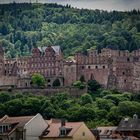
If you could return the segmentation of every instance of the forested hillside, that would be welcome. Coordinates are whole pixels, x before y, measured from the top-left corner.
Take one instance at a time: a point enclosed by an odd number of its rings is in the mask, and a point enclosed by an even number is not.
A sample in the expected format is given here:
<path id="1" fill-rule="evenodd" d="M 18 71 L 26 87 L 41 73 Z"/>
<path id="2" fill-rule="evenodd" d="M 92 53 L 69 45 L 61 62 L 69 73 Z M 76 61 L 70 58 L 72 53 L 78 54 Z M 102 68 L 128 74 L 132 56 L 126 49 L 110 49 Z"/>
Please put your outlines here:
<path id="1" fill-rule="evenodd" d="M 90 128 L 92 128 L 96 126 L 113 125 L 118 125 L 122 118 L 127 117 L 132 117 L 136 113 L 139 117 L 140 115 L 140 94 L 134 95 L 130 93 L 122 93 L 114 91 L 100 90 L 100 91 L 92 93 L 93 94 L 85 94 L 83 95 L 79 98 L 70 98 L 68 94 L 64 93 L 61 93 L 51 97 L 28 94 L 12 94 L 10 91 L 9 93 L 3 92 L 0 93 L 0 117 L 4 116 L 6 114 L 12 116 L 34 115 L 38 113 L 41 113 L 44 117 L 48 119 L 53 118 L 64 118 L 70 121 L 83 121 L 87 123 Z"/>
<path id="2" fill-rule="evenodd" d="M 87 49 L 94 48 L 100 49 L 104 47 L 110 47 L 114 49 L 119 49 L 124 50 L 126 49 L 130 51 L 140 48 L 140 11 L 134 10 L 130 12 L 120 12 L 114 11 L 110 12 L 97 10 L 76 9 L 72 8 L 68 5 L 67 6 L 63 6 L 55 4 L 26 4 L 28 3 L 20 4 L 13 3 L 6 5 L 0 5 L 0 41 L 5 49 L 7 57 L 25 56 L 30 55 L 31 51 L 33 47 L 48 45 L 60 45 L 64 53 L 65 57 L 72 55 L 76 52 L 79 51 L 86 53 Z"/>

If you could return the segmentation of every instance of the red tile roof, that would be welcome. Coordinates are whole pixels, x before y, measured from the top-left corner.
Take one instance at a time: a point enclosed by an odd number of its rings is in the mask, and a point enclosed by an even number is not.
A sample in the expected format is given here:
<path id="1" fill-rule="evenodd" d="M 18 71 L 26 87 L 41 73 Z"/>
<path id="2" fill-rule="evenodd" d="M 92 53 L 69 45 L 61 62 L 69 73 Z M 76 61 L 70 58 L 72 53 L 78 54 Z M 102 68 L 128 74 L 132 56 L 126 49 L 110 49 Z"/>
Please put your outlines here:
<path id="1" fill-rule="evenodd" d="M 13 132 L 16 128 L 23 127 L 27 122 L 31 120 L 34 116 L 29 116 L 15 117 L 10 117 L 6 115 L 4 117 L 0 119 L 0 125 L 7 125 L 5 124 L 9 125 L 13 125 L 13 128 L 9 130 L 7 130 L 7 132 L 0 134 L 3 135 L 8 135 Z"/>
<path id="2" fill-rule="evenodd" d="M 0 124 L 8 124 L 21 123 L 25 124 L 35 116 L 28 116 L 14 117 L 10 117 L 6 115 L 4 117 L 0 119 Z"/>
<path id="3" fill-rule="evenodd" d="M 59 137 L 60 133 L 59 127 L 60 128 L 61 127 L 61 123 L 50 123 L 49 127 L 47 128 L 49 129 L 45 129 L 47 130 L 45 131 L 49 133 L 47 134 L 44 133 L 41 137 Z M 66 122 L 64 127 L 67 129 L 71 130 L 70 131 L 66 136 L 67 137 L 72 137 L 75 133 L 84 123 L 85 122 Z"/>

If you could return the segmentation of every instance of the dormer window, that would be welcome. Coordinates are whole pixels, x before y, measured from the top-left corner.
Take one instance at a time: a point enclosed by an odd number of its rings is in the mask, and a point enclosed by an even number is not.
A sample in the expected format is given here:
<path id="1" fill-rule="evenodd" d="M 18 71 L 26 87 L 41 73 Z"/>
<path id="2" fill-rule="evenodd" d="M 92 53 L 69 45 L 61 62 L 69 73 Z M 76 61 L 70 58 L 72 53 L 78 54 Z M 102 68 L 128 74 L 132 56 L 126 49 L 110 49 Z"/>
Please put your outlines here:
<path id="1" fill-rule="evenodd" d="M 60 130 L 60 136 L 65 136 L 67 132 L 65 127 L 61 127 Z"/>
<path id="2" fill-rule="evenodd" d="M 10 127 L 7 125 L 3 125 L 1 126 L 0 127 L 0 134 L 5 133 L 9 130 Z"/>

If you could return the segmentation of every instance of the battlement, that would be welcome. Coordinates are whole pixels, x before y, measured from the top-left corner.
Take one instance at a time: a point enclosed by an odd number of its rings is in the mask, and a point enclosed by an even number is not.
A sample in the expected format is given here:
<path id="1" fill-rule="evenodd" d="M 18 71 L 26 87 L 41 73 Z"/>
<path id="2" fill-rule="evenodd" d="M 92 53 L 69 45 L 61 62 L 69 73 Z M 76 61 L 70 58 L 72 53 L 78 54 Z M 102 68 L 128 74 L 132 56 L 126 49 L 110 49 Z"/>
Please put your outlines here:
<path id="1" fill-rule="evenodd" d="M 108 48 L 104 48 L 100 51 L 102 52 L 98 52 L 97 50 L 93 49 L 89 50 L 87 55 L 82 54 L 80 53 L 76 53 L 75 55 L 75 59 L 78 65 L 79 64 L 97 64 L 108 63 L 108 59 L 116 60 L 118 62 L 124 62 L 124 63 L 129 61 L 133 62 L 137 62 L 140 61 L 140 48 L 139 50 L 135 50 L 131 52 L 130 52 L 127 50 L 122 51 L 118 50 L 113 50 Z"/>

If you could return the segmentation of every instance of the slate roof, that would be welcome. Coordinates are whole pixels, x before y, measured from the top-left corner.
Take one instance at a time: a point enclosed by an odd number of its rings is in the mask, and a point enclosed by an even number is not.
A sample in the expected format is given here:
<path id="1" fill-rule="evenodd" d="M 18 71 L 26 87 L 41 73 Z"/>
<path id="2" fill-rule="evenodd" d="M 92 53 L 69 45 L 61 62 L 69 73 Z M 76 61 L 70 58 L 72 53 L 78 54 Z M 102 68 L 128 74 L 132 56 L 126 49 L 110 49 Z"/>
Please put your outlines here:
<path id="1" fill-rule="evenodd" d="M 51 46 L 57 55 L 58 54 L 60 53 L 60 46 Z M 39 47 L 37 48 L 41 51 L 39 52 L 45 52 L 45 51 L 47 48 L 47 46 L 43 46 L 45 47 Z"/>
<path id="2" fill-rule="evenodd" d="M 58 54 L 60 53 L 60 46 L 51 46 L 57 55 Z"/>
<path id="3" fill-rule="evenodd" d="M 126 118 L 122 120 L 121 121 L 117 129 L 115 130 L 120 131 L 140 131 L 140 119 L 128 118 Z"/>

